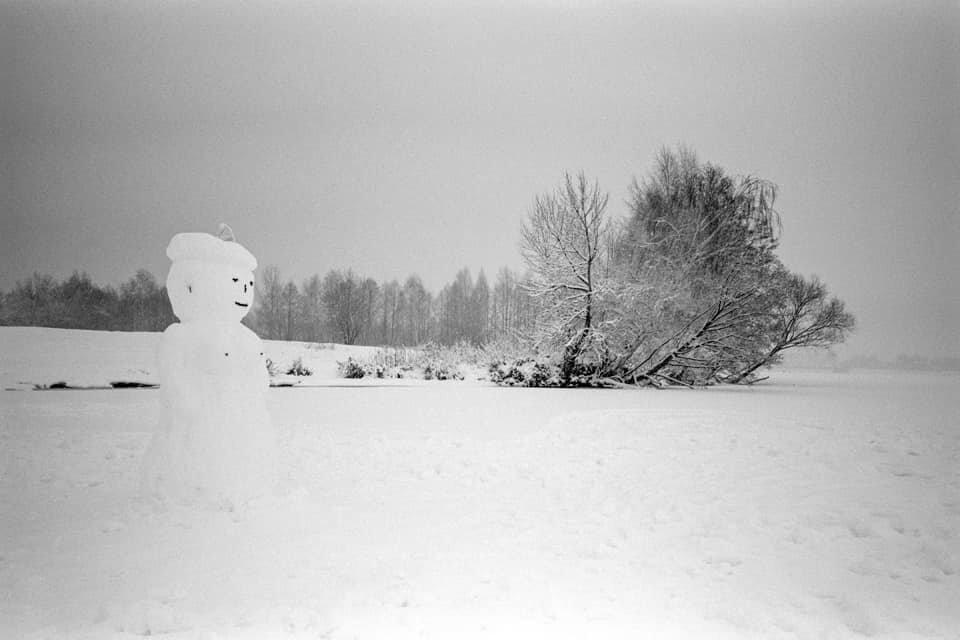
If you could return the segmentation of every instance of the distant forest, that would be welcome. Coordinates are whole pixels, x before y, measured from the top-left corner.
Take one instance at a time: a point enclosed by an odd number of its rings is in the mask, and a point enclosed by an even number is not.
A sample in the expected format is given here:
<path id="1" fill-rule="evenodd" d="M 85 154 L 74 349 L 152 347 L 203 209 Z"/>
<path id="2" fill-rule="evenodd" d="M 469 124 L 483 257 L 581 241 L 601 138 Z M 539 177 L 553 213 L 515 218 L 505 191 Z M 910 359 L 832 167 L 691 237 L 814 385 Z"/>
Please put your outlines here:
<path id="1" fill-rule="evenodd" d="M 350 271 L 332 270 L 324 276 L 314 275 L 298 285 L 292 280 L 283 278 L 279 267 L 269 265 L 258 272 L 256 307 L 243 321 L 265 339 L 371 345 L 417 345 L 429 342 L 450 345 L 462 342 L 481 344 L 495 337 L 525 332 L 535 320 L 533 301 L 520 285 L 521 275 L 506 268 L 500 269 L 492 286 L 482 270 L 475 280 L 468 269 L 460 269 L 453 281 L 436 294 L 427 289 L 418 275 L 411 275 L 404 281 L 378 282 Z M 17 283 L 11 292 L 0 292 L 0 325 L 119 331 L 162 331 L 175 320 L 165 289 L 149 271 L 141 270 L 118 287 L 97 285 L 86 273 L 76 272 L 61 282 L 47 274 L 38 274 Z"/>

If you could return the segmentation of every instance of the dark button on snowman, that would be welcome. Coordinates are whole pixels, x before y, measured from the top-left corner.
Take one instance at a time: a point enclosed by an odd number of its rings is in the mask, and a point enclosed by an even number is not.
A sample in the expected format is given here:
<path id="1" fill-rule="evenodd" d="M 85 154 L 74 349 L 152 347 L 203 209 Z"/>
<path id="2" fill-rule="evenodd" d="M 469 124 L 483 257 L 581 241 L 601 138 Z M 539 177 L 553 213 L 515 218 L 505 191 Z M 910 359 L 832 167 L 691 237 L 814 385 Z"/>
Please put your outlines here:
<path id="1" fill-rule="evenodd" d="M 255 257 L 235 240 L 228 226 L 222 224 L 219 237 L 204 233 L 182 233 L 174 236 L 166 250 L 172 264 L 166 283 L 173 310 L 181 322 L 172 324 L 163 334 L 159 349 L 159 371 L 162 408 L 160 425 L 144 458 L 143 490 L 162 499 L 232 509 L 271 493 L 277 482 L 277 439 L 264 401 L 269 382 L 261 340 L 239 321 L 250 311 L 254 296 Z"/>

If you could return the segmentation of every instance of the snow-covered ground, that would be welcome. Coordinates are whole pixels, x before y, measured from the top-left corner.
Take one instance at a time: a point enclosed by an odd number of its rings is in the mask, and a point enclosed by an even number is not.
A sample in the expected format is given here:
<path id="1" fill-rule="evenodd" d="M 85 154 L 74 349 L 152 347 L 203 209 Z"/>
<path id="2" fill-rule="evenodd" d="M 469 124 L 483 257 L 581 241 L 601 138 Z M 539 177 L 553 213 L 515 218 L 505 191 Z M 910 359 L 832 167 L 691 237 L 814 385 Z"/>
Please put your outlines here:
<path id="1" fill-rule="evenodd" d="M 0 638 L 119 638 L 166 633 L 170 638 L 849 638 L 958 638 L 960 614 L 960 377 L 930 374 L 785 372 L 754 388 L 716 388 L 703 391 L 503 389 L 477 383 L 442 382 L 403 386 L 319 387 L 269 390 L 269 409 L 282 434 L 286 494 L 238 513 L 156 508 L 136 497 L 139 460 L 159 416 L 158 394 L 150 390 L 0 393 Z M 71 362 L 91 380 L 115 376 L 101 367 L 146 368 L 150 349 L 129 335 L 1 329 L 1 381 L 25 381 L 72 378 Z M 83 364 L 91 340 L 102 353 L 101 365 Z"/>

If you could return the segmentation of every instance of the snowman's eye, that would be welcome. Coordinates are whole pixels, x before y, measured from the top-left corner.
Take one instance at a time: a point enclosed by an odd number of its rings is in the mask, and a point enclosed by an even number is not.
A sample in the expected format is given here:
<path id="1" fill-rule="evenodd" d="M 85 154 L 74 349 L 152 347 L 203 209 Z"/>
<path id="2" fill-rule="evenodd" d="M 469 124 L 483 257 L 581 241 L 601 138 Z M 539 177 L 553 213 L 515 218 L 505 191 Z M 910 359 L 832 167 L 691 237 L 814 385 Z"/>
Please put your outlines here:
<path id="1" fill-rule="evenodd" d="M 240 280 L 236 277 L 232 278 L 233 282 L 237 282 Z"/>
<path id="2" fill-rule="evenodd" d="M 250 283 L 249 283 L 251 287 L 254 286 L 254 281 L 250 281 Z"/>

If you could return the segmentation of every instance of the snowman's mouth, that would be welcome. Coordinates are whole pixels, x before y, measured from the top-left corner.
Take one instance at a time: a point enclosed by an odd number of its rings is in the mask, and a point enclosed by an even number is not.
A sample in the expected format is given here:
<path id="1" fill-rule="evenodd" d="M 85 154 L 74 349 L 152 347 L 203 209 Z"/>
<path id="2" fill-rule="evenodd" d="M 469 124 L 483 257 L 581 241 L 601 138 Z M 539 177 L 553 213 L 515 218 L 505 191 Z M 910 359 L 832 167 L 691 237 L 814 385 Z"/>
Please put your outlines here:
<path id="1" fill-rule="evenodd" d="M 248 307 L 248 304 L 235 301 L 235 305 L 242 307 Z"/>

